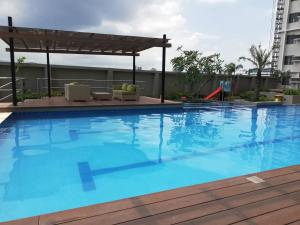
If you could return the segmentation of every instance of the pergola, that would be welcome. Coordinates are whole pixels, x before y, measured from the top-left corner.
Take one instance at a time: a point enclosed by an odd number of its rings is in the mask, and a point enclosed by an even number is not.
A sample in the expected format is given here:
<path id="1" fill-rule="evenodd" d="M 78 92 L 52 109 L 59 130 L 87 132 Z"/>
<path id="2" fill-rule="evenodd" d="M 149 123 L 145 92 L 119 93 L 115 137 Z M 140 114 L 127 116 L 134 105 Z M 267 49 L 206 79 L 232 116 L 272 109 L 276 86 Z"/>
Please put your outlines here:
<path id="1" fill-rule="evenodd" d="M 165 87 L 165 74 L 166 52 L 166 47 L 172 47 L 165 35 L 161 38 L 157 38 L 117 35 L 92 33 L 57 30 L 33 28 L 21 27 L 14 27 L 12 21 L 12 17 L 8 17 L 8 26 L 0 26 L 0 38 L 10 47 L 5 50 L 10 52 L 11 75 L 12 89 L 12 95 L 13 105 L 17 106 L 16 70 L 15 72 L 15 59 L 14 52 L 46 53 L 47 65 L 48 97 L 51 97 L 51 73 L 49 53 L 76 54 L 100 55 L 129 56 L 133 57 L 133 68 L 132 81 L 135 85 L 136 77 L 136 64 L 135 66 L 136 56 L 140 56 L 140 52 L 155 47 L 162 47 L 162 63 L 161 86 L 161 103 L 164 103 Z"/>

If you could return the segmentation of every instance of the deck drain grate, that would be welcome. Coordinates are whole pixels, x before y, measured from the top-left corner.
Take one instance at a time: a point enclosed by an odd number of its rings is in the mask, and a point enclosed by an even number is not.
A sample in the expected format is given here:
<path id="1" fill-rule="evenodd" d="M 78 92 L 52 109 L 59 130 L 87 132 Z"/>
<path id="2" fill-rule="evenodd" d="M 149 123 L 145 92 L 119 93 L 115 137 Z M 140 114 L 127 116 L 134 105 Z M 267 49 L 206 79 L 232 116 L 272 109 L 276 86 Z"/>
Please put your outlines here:
<path id="1" fill-rule="evenodd" d="M 249 181 L 254 183 L 257 184 L 265 182 L 264 180 L 256 176 L 253 176 L 245 178 Z"/>

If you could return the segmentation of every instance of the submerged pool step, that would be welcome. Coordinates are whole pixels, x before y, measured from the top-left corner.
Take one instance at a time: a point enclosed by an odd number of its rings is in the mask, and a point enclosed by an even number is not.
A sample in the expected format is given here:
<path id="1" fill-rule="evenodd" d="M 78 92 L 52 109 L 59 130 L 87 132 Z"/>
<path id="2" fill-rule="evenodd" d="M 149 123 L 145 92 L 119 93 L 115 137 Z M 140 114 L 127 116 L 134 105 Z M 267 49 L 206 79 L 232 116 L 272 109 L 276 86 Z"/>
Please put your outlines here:
<path id="1" fill-rule="evenodd" d="M 232 106 L 226 105 L 208 105 L 201 103 L 185 103 L 184 105 L 183 103 L 183 108 L 186 109 L 192 109 L 209 110 L 215 110 L 217 111 L 223 108 L 232 108 Z"/>
<path id="2" fill-rule="evenodd" d="M 212 105 L 200 103 L 184 103 L 183 105 L 183 109 L 186 110 L 191 110 L 195 109 L 204 110 L 215 111 L 219 111 L 223 109 L 235 109 L 244 110 L 249 108 L 251 106 L 239 105 L 230 105 L 226 104 L 222 105 Z"/>
<path id="3" fill-rule="evenodd" d="M 200 110 L 207 111 L 220 111 L 220 109 L 208 107 L 186 107 L 183 109 L 188 111 L 189 110 L 199 110 L 202 111 Z"/>

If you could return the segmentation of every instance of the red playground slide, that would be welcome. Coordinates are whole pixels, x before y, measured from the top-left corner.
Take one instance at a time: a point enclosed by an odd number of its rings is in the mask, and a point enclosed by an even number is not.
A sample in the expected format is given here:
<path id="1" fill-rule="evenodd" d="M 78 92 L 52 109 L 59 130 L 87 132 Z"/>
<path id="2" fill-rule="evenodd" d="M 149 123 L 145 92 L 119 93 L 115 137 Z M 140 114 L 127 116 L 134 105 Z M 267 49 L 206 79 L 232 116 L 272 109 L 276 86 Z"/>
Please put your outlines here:
<path id="1" fill-rule="evenodd" d="M 208 96 L 204 98 L 204 100 L 208 100 L 212 98 L 216 95 L 222 91 L 222 87 L 220 87 L 217 89 L 209 95 Z"/>

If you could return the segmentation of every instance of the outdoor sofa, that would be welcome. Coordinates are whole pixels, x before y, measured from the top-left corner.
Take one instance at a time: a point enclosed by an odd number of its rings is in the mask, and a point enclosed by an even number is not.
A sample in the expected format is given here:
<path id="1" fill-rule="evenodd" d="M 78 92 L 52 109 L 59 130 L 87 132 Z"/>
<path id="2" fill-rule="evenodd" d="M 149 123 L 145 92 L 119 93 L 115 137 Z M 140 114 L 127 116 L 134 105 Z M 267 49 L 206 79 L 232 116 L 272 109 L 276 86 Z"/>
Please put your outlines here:
<path id="1" fill-rule="evenodd" d="M 113 99 L 126 100 L 139 100 L 139 87 L 138 85 L 123 83 L 125 84 L 119 85 L 117 85 L 113 86 Z"/>

